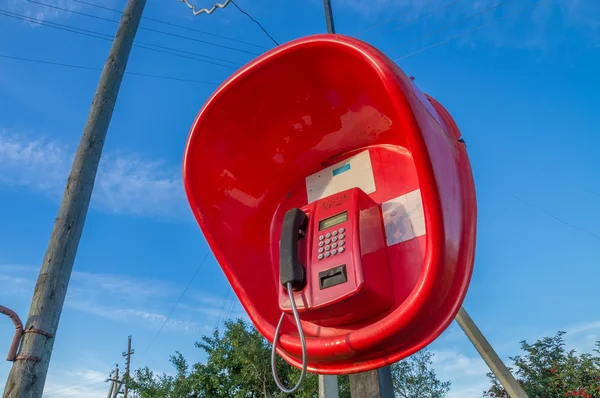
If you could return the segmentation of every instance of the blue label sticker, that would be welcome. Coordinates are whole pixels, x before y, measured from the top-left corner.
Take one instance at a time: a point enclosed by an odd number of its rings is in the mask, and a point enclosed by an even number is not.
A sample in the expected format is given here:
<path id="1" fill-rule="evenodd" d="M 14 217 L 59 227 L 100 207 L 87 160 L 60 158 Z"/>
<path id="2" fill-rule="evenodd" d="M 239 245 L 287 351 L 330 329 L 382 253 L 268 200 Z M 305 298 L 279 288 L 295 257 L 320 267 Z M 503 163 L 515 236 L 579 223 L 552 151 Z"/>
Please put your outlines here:
<path id="1" fill-rule="evenodd" d="M 335 176 L 338 175 L 346 171 L 350 170 L 351 166 L 350 167 L 350 163 L 349 163 L 345 165 L 336 169 L 334 169 L 332 173 L 334 177 Z"/>

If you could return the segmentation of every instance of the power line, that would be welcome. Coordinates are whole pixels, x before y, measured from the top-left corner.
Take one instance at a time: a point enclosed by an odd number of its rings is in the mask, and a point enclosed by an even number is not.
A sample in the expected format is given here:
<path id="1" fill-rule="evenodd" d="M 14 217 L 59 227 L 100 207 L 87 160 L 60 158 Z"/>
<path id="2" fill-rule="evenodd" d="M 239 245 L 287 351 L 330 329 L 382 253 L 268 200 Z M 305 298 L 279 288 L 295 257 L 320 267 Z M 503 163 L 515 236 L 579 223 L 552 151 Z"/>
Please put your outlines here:
<path id="1" fill-rule="evenodd" d="M 439 11 L 449 7 L 463 0 L 454 0 L 454 1 L 442 5 L 425 14 L 420 15 L 408 21 L 401 25 L 397 25 L 391 29 L 397 29 L 405 26 L 411 23 L 416 22 Z M 380 36 L 386 32 L 381 32 L 381 33 L 377 35 L 372 37 L 372 39 L 376 38 Z"/>
<path id="2" fill-rule="evenodd" d="M 85 393 L 86 392 L 76 392 L 76 393 L 69 395 L 61 397 L 64 398 L 68 398 L 72 397 L 79 396 Z M 103 380 L 98 382 L 90 384 L 89 386 L 106 382 L 107 381 Z M 99 389 L 100 388 L 93 388 L 95 389 L 88 390 L 88 392 L 91 391 L 95 391 Z"/>
<path id="3" fill-rule="evenodd" d="M 67 25 L 50 22 L 35 18 L 10 12 L 0 9 L 0 15 L 2 15 L 29 22 L 34 22 L 41 25 L 68 32 L 112 42 L 114 36 L 94 31 L 74 27 Z M 237 66 L 241 65 L 228 60 L 218 58 L 176 49 L 145 42 L 138 41 L 132 45 L 137 47 L 160 53 L 168 54 L 205 63 L 232 69 L 237 69 L 231 65 L 225 65 L 220 63 L 170 52 L 174 51 L 192 54 L 202 57 L 230 63 Z M 170 50 L 169 52 L 158 48 Z"/>
<path id="4" fill-rule="evenodd" d="M 533 4 L 523 8 L 514 13 L 510 13 L 501 17 L 496 18 L 484 24 L 475 27 L 459 34 L 451 37 L 418 50 L 396 59 L 394 59 L 394 63 L 399 61 L 415 55 L 419 53 L 435 47 L 442 44 L 473 32 L 483 28 L 499 20 L 506 18 L 511 15 L 517 15 L 526 11 L 527 9 L 534 8 L 538 5 L 545 0 L 539 0 Z"/>
<path id="5" fill-rule="evenodd" d="M 86 70 L 101 71 L 103 70 L 100 68 L 75 65 L 62 63 L 44 60 L 27 58 L 6 55 L 4 54 L 0 54 L 0 58 L 16 60 L 35 63 L 45 64 L 64 67 Z M 156 75 L 141 73 L 131 72 L 125 71 L 125 74 L 150 78 L 179 81 L 183 82 L 196 83 L 215 85 L 218 85 L 218 83 L 204 81 L 198 80 L 188 79 L 166 76 Z"/>
<path id="6" fill-rule="evenodd" d="M 220 44 L 198 39 L 187 36 L 177 34 L 156 29 L 141 26 L 137 29 L 143 30 L 183 39 L 197 42 L 208 45 L 219 47 L 252 55 L 258 55 L 260 54 L 245 50 Z M 40 2 L 33 0 L 26 0 L 32 3 L 59 10 L 96 19 L 115 23 L 119 24 L 119 21 L 94 15 L 73 10 L 45 3 Z"/>
<path id="7" fill-rule="evenodd" d="M 574 229 L 584 232 L 593 237 L 600 240 L 600 236 L 586 229 L 573 224 L 564 220 L 550 212 L 534 204 L 528 202 L 516 196 L 509 192 L 504 192 L 510 196 L 514 199 L 524 204 L 534 208 L 544 213 L 553 218 L 561 223 L 566 225 Z"/>
<path id="8" fill-rule="evenodd" d="M 138 359 L 137 364 L 139 364 L 144 356 L 149 350 L 164 327 L 170 318 L 183 297 L 189 288 L 196 277 L 198 273 L 207 259 L 209 255 L 210 251 L 207 252 L 203 259 L 198 266 L 195 271 L 195 272 L 173 307 L 163 323 L 153 338 L 148 346 L 142 354 Z"/>
<path id="9" fill-rule="evenodd" d="M 412 40 L 404 42 L 398 46 L 394 47 L 389 50 L 395 50 L 406 46 L 407 45 L 448 29 L 452 27 L 456 26 L 468 20 L 486 13 L 502 6 L 515 0 L 506 0 L 491 7 L 477 13 L 471 15 L 459 21 L 452 24 L 447 25 L 441 28 L 431 32 L 427 33 L 416 38 Z"/>
<path id="10" fill-rule="evenodd" d="M 250 19 L 257 25 L 258 25 L 261 30 L 274 42 L 276 46 L 279 46 L 279 44 L 267 31 L 263 26 L 248 13 L 242 9 L 232 0 L 231 0 L 232 4 L 242 13 L 248 17 Z"/>
<path id="11" fill-rule="evenodd" d="M 104 380 L 93 382 L 95 383 L 87 383 L 91 381 L 97 380 L 101 377 L 104 378 L 104 376 L 96 376 L 91 378 L 75 383 L 53 390 L 49 392 L 44 392 L 44 397 L 48 396 L 49 395 L 53 395 L 59 392 L 72 387 L 85 384 L 92 385 L 98 384 L 101 382 L 105 382 Z"/>
<path id="12" fill-rule="evenodd" d="M 246 45 L 264 49 L 267 49 L 267 47 L 262 46 L 244 41 L 213 33 L 177 24 L 161 20 L 143 16 L 141 19 L 154 22 L 187 30 L 212 36 Z M 113 8 L 107 7 L 100 5 L 81 0 L 70 0 L 70 1 L 114 12 L 121 14 L 123 13 L 122 10 L 118 10 Z"/>
<path id="13" fill-rule="evenodd" d="M 429 4 L 435 1 L 436 0 L 429 0 L 422 4 L 417 6 L 412 7 L 384 21 L 370 27 L 358 33 L 358 35 L 362 35 L 370 31 L 395 20 L 406 14 L 424 7 Z"/>

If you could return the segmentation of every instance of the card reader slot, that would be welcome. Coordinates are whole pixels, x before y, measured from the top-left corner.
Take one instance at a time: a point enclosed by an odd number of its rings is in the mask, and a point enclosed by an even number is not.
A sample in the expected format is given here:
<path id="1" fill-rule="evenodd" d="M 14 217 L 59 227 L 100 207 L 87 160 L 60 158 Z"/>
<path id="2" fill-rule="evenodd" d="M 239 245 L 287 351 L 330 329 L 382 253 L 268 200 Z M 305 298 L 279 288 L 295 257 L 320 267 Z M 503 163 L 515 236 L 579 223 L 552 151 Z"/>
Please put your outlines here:
<path id="1" fill-rule="evenodd" d="M 347 282 L 347 277 L 346 264 L 323 271 L 319 272 L 320 290 L 325 289 L 331 287 Z"/>

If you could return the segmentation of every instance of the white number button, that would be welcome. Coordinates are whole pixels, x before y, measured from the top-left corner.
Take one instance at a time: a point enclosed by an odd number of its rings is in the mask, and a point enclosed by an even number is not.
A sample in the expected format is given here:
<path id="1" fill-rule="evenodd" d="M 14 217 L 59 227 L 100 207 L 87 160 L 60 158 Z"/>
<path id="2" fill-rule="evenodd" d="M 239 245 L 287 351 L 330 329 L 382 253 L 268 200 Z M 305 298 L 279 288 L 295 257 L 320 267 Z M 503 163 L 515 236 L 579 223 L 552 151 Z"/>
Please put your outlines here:
<path id="1" fill-rule="evenodd" d="M 340 252 L 338 253 L 342 253 L 346 250 L 345 249 L 344 247 L 340 247 L 338 251 Z"/>

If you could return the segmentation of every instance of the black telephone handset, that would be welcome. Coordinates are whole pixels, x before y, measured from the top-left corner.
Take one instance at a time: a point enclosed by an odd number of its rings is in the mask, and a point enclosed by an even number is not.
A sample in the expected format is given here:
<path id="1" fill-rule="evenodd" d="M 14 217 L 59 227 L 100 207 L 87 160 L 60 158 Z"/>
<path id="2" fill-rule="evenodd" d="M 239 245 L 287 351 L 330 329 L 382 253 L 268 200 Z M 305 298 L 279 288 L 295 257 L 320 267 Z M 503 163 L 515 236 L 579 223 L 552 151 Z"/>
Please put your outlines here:
<path id="1" fill-rule="evenodd" d="M 292 208 L 286 212 L 283 222 L 280 241 L 280 282 L 286 289 L 289 282 L 293 290 L 297 291 L 303 289 L 306 284 L 306 273 L 304 267 L 299 258 L 299 241 L 305 238 L 308 225 L 308 217 L 305 212 L 297 208 Z"/>

